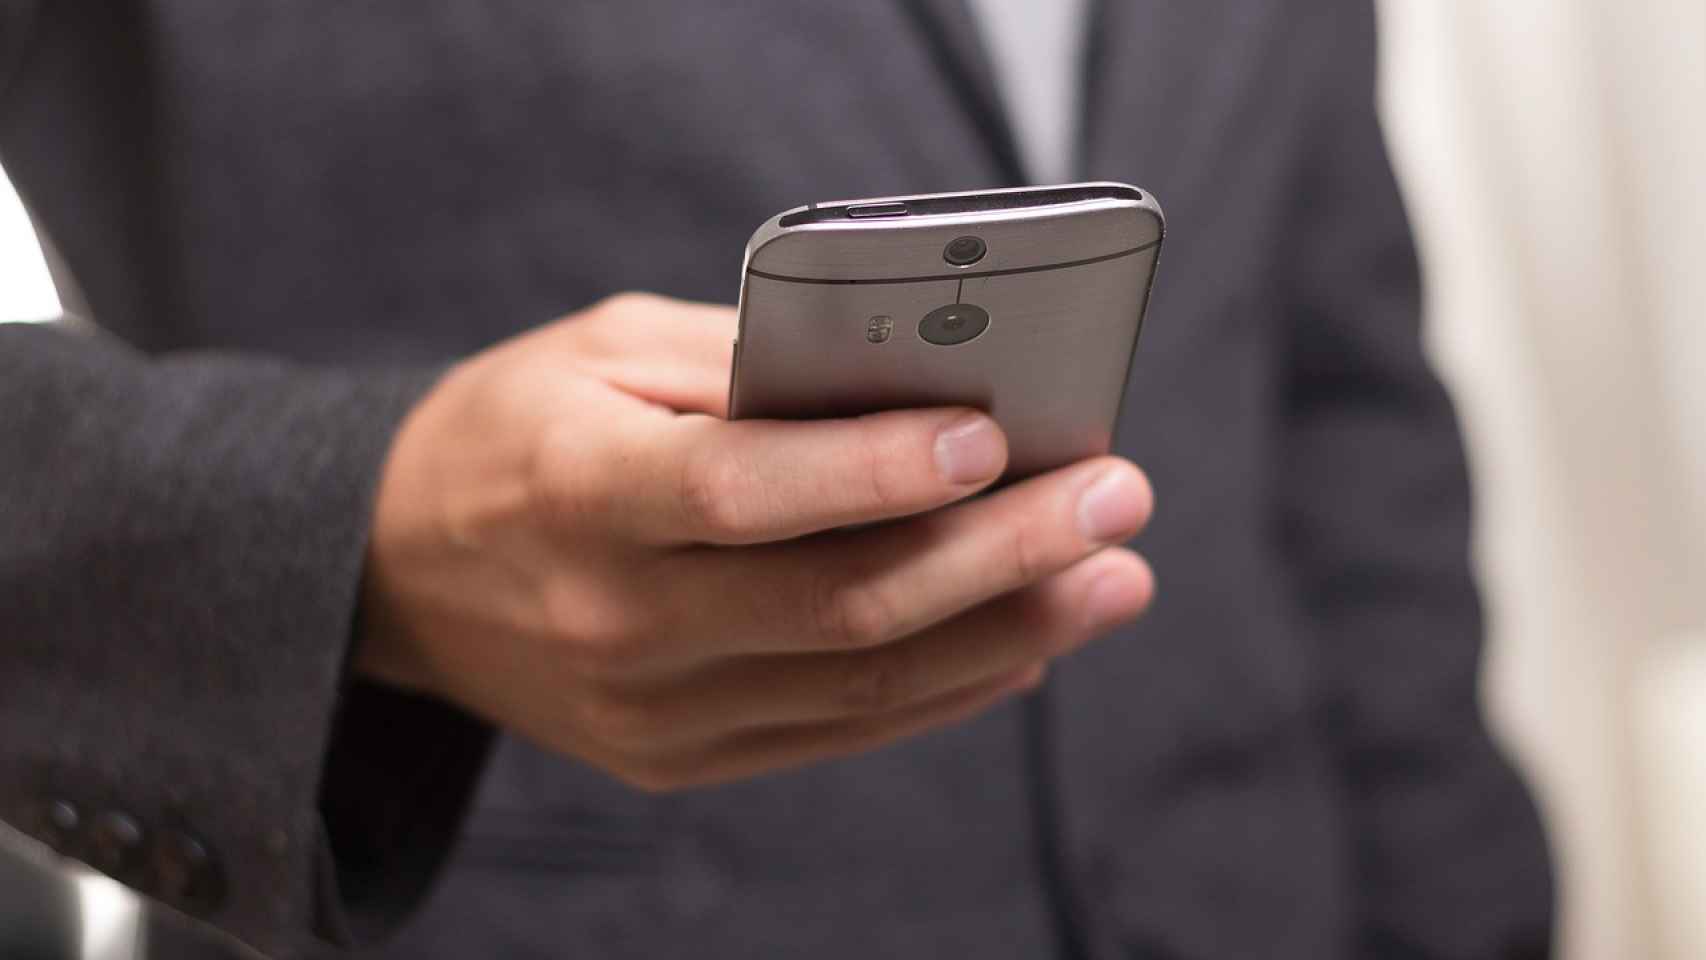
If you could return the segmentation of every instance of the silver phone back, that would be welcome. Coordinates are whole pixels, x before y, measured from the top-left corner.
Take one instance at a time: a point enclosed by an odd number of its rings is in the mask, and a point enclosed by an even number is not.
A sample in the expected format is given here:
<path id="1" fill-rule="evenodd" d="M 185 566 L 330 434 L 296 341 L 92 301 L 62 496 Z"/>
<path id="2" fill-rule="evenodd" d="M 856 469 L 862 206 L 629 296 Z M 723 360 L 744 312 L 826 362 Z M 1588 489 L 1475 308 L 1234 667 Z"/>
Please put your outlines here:
<path id="1" fill-rule="evenodd" d="M 1003 426 L 1010 444 L 1008 478 L 1023 477 L 1109 450 L 1164 235 L 1164 219 L 1152 196 L 1127 185 L 1097 183 L 1056 188 L 890 197 L 812 205 L 780 214 L 758 229 L 747 247 L 729 411 L 733 418 L 800 419 L 847 416 L 888 409 L 963 404 L 986 410 Z M 934 310 L 957 303 L 982 307 L 988 326 L 967 342 L 941 346 L 921 336 L 921 325 Z M 987 248 L 978 262 L 956 267 L 943 256 L 948 243 L 965 236 L 979 237 Z M 926 332 L 942 340 L 941 315 Z"/>

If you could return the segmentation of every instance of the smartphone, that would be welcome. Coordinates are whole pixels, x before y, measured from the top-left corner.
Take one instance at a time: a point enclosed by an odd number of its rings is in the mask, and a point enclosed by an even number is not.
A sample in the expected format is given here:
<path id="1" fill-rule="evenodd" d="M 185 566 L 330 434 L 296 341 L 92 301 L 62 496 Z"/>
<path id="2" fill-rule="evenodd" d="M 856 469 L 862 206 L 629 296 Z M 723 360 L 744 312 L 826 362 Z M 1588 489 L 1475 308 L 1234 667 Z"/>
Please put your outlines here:
<path id="1" fill-rule="evenodd" d="M 813 204 L 783 212 L 757 229 L 746 250 L 729 403 L 731 418 L 801 419 L 849 416 L 890 409 L 964 404 L 985 410 L 1005 429 L 1010 451 L 1006 480 L 1022 478 L 1110 450 L 1164 235 L 1164 216 L 1152 195 L 1123 183 L 1084 183 L 1049 187 L 891 197 Z"/>

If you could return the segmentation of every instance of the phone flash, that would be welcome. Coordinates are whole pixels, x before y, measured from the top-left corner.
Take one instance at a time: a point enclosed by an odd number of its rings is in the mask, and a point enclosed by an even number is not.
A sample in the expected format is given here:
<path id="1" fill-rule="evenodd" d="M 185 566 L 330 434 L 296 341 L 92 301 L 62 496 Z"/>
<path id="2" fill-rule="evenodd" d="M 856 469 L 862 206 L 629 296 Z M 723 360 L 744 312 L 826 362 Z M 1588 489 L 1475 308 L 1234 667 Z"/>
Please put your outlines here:
<path id="1" fill-rule="evenodd" d="M 880 344 L 888 341 L 893 331 L 894 322 L 891 316 L 885 315 L 877 315 L 870 318 L 867 325 L 867 340 L 874 344 Z"/>

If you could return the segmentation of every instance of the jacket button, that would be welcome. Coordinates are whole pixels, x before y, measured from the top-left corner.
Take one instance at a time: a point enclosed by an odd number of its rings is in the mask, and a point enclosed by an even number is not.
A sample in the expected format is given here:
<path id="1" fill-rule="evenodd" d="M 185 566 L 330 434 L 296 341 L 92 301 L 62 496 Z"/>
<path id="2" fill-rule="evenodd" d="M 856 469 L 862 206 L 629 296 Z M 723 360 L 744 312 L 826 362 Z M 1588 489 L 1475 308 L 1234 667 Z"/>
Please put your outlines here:
<path id="1" fill-rule="evenodd" d="M 151 886 L 156 896 L 175 905 L 201 911 L 217 909 L 224 900 L 224 883 L 217 862 L 202 842 L 186 833 L 169 829 L 161 832 L 156 840 L 152 862 Z"/>
<path id="2" fill-rule="evenodd" d="M 122 878 L 130 874 L 138 864 L 143 840 L 142 828 L 133 817 L 121 812 L 107 811 L 96 816 L 89 825 L 85 847 L 86 863 L 103 873 Z"/>
<path id="3" fill-rule="evenodd" d="M 55 800 L 37 808 L 27 830 L 59 853 L 66 853 L 71 850 L 77 838 L 77 831 L 82 822 L 82 817 L 77 807 L 65 800 Z"/>

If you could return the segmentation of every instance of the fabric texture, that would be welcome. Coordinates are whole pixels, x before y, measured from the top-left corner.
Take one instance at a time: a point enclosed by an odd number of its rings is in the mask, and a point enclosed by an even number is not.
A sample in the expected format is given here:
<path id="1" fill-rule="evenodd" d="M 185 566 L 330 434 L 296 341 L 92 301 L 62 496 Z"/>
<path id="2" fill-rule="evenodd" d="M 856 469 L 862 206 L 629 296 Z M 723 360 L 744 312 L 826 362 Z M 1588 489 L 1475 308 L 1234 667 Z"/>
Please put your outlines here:
<path id="1" fill-rule="evenodd" d="M 351 683 L 343 676 L 372 492 L 395 423 L 448 361 L 622 288 L 732 302 L 747 234 L 773 212 L 814 199 L 1012 185 L 1024 171 L 969 9 L 956 0 L 848 4 L 394 0 L 372 4 L 65 0 L 40 6 L 0 0 L 8 78 L 0 96 L 0 157 L 111 339 L 37 329 L 0 331 L 0 712 L 0 818 L 47 842 L 32 809 L 54 796 L 193 829 L 221 859 L 228 896 L 194 916 L 275 957 L 301 957 L 403 927 L 374 957 L 703 956 L 1520 957 L 1545 955 L 1552 897 L 1544 840 L 1527 793 L 1487 740 L 1473 696 L 1481 623 L 1467 563 L 1468 494 L 1451 410 L 1419 351 L 1416 264 L 1374 117 L 1372 13 L 1362 1 L 1302 6 L 1271 0 L 1097 3 L 1085 53 L 1081 174 L 1154 190 L 1171 228 L 1117 443 L 1152 475 L 1160 510 L 1138 543 L 1159 572 L 1160 597 L 1146 619 L 1060 664 L 1043 696 L 882 752 L 706 791 L 640 796 L 586 767 L 501 737 L 464 822 L 487 734 L 451 709 Z"/>

